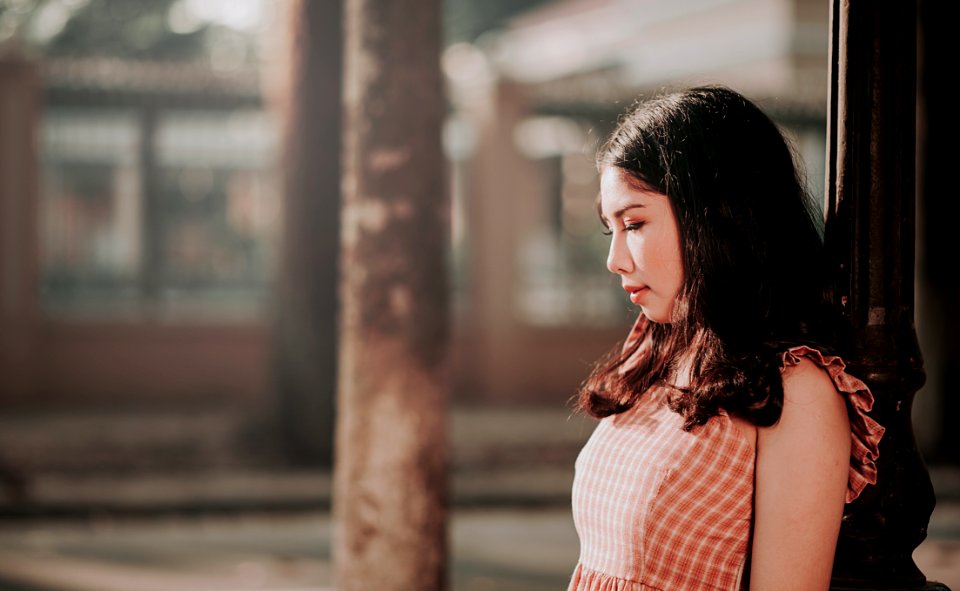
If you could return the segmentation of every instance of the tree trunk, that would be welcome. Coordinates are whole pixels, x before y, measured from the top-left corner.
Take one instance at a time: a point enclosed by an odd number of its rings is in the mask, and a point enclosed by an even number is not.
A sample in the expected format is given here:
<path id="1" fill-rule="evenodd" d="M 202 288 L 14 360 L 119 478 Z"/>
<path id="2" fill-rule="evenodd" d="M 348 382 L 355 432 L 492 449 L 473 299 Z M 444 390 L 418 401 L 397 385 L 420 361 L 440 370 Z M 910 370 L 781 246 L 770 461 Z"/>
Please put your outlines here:
<path id="1" fill-rule="evenodd" d="M 446 266 L 449 218 L 440 138 L 444 107 L 440 70 L 440 2 L 415 0 L 348 0 L 346 7 L 345 111 L 342 309 L 339 405 L 334 500 L 334 515 L 337 534 L 334 552 L 338 590 L 435 591 L 445 587 L 446 417 L 447 277 Z"/>

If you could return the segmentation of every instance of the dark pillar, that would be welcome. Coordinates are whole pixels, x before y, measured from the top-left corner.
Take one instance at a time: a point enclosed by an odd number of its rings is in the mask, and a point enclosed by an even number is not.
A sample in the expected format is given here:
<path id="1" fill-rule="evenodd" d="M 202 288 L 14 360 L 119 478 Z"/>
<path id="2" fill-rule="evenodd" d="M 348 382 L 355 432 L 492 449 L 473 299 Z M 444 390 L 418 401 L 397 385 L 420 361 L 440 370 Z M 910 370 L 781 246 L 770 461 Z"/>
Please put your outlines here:
<path id="1" fill-rule="evenodd" d="M 440 130 L 445 110 L 439 65 L 441 29 L 439 0 L 348 0 L 346 7 L 344 194 L 342 241 L 342 312 L 334 500 L 336 580 L 340 591 L 435 591 L 445 588 L 446 406 L 448 208 Z"/>
<path id="2" fill-rule="evenodd" d="M 280 269 L 276 304 L 274 366 L 275 385 L 279 396 L 281 433 L 287 457 L 298 464 L 329 466 L 332 462 L 337 343 L 337 286 L 341 161 L 340 157 L 342 62 L 342 1 L 294 0 L 290 6 L 284 59 L 288 70 L 277 98 L 282 107 L 284 143 L 281 166 L 284 196 L 282 229 L 280 237 Z"/>
<path id="3" fill-rule="evenodd" d="M 42 370 L 38 355 L 41 333 L 39 301 L 39 178 L 40 172 L 38 139 L 40 135 L 42 86 L 39 63 L 16 51 L 4 53 L 0 48 L 0 405 L 11 405 L 26 402 L 37 392 L 37 377 Z M 29 490 L 27 466 L 23 459 L 12 456 L 0 448 L 0 494 L 5 494 L 15 501 L 24 501 Z"/>
<path id="4" fill-rule="evenodd" d="M 846 509 L 834 567 L 833 589 L 946 589 L 941 585 L 928 582 L 912 560 L 912 552 L 923 541 L 935 500 L 930 479 L 917 450 L 911 426 L 911 407 L 914 395 L 925 379 L 914 326 L 916 39 L 916 2 L 872 2 L 868 0 L 834 0 L 832 9 L 831 88 L 829 127 L 826 242 L 837 272 L 835 300 L 851 323 L 851 373 L 867 381 L 875 396 L 874 417 L 888 429 L 880 445 L 879 481 Z"/>
<path id="5" fill-rule="evenodd" d="M 0 403 L 22 402 L 34 394 L 40 369 L 37 354 L 40 331 L 39 288 L 39 196 L 38 182 L 40 171 L 37 142 L 40 135 L 42 89 L 39 63 L 15 51 L 0 54 Z M 0 476 L 4 476 L 4 468 L 0 465 Z"/>

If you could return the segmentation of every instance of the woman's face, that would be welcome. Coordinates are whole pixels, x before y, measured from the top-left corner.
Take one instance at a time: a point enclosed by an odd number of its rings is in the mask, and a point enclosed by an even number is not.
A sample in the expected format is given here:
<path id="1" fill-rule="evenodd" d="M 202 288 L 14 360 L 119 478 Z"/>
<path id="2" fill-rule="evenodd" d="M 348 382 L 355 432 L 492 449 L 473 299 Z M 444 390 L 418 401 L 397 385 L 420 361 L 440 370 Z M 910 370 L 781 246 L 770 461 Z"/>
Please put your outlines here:
<path id="1" fill-rule="evenodd" d="M 602 171 L 601 182 L 600 212 L 603 222 L 612 233 L 606 268 L 620 276 L 623 288 L 629 293 L 631 302 L 639 306 L 646 317 L 655 322 L 670 322 L 678 295 L 683 283 L 683 269 L 678 228 L 668 196 L 640 188 L 629 174 L 614 166 L 608 166 Z"/>

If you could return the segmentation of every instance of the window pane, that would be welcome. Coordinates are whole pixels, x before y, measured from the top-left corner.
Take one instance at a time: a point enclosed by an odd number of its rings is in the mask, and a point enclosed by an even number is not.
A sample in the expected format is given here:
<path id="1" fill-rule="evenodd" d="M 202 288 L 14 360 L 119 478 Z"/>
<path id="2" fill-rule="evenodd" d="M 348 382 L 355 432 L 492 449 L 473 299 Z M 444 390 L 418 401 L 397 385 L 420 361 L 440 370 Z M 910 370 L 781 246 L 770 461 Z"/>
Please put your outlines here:
<path id="1" fill-rule="evenodd" d="M 42 208 L 42 290 L 47 311 L 59 314 L 106 315 L 166 314 L 223 318 L 251 318 L 261 310 L 268 288 L 279 199 L 272 166 L 276 142 L 274 127 L 264 113 L 254 109 L 190 112 L 159 110 L 155 125 L 146 125 L 143 111 L 133 108 L 126 111 L 59 109 L 46 114 L 43 134 L 44 168 Z M 142 143 L 141 133 L 154 134 Z M 153 147 L 143 151 L 144 142 Z"/>
<path id="2" fill-rule="evenodd" d="M 49 112 L 44 119 L 42 133 L 43 171 L 40 209 L 41 221 L 41 290 L 44 303 L 48 308 L 58 309 L 72 302 L 81 307 L 107 298 L 115 302 L 135 300 L 140 268 L 141 239 L 140 224 L 141 212 L 140 173 L 136 160 L 139 133 L 134 114 L 73 110 Z"/>
<path id="3" fill-rule="evenodd" d="M 189 306 L 198 311 L 254 312 L 263 302 L 271 269 L 272 247 L 279 200 L 271 172 L 272 155 L 276 141 L 266 116 L 254 110 L 174 114 L 164 117 L 158 128 L 157 138 L 159 219 L 155 220 L 160 236 L 160 255 L 161 297 L 167 306 Z"/>

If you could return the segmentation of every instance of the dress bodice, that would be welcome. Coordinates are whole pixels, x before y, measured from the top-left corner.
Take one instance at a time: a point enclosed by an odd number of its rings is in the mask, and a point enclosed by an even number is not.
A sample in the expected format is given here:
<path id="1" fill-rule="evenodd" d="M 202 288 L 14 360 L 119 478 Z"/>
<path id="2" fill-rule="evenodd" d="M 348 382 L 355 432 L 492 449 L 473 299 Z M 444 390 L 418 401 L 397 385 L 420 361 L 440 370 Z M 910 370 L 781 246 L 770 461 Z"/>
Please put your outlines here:
<path id="1" fill-rule="evenodd" d="M 570 583 L 569 591 L 738 590 L 743 581 L 749 550 L 753 511 L 755 448 L 725 412 L 688 432 L 682 429 L 683 418 L 666 405 L 666 390 L 654 387 L 629 411 L 603 418 L 576 460 L 573 493 L 573 514 L 581 545 L 580 559 Z M 806 347 L 794 347 L 783 354 L 784 366 L 796 365 L 803 356 L 820 365 L 830 376 L 839 393 L 846 398 L 851 425 L 852 449 L 847 501 L 852 501 L 868 483 L 876 482 L 877 446 L 884 429 L 867 415 L 874 399 L 861 381 L 845 373 L 843 361 Z"/>

